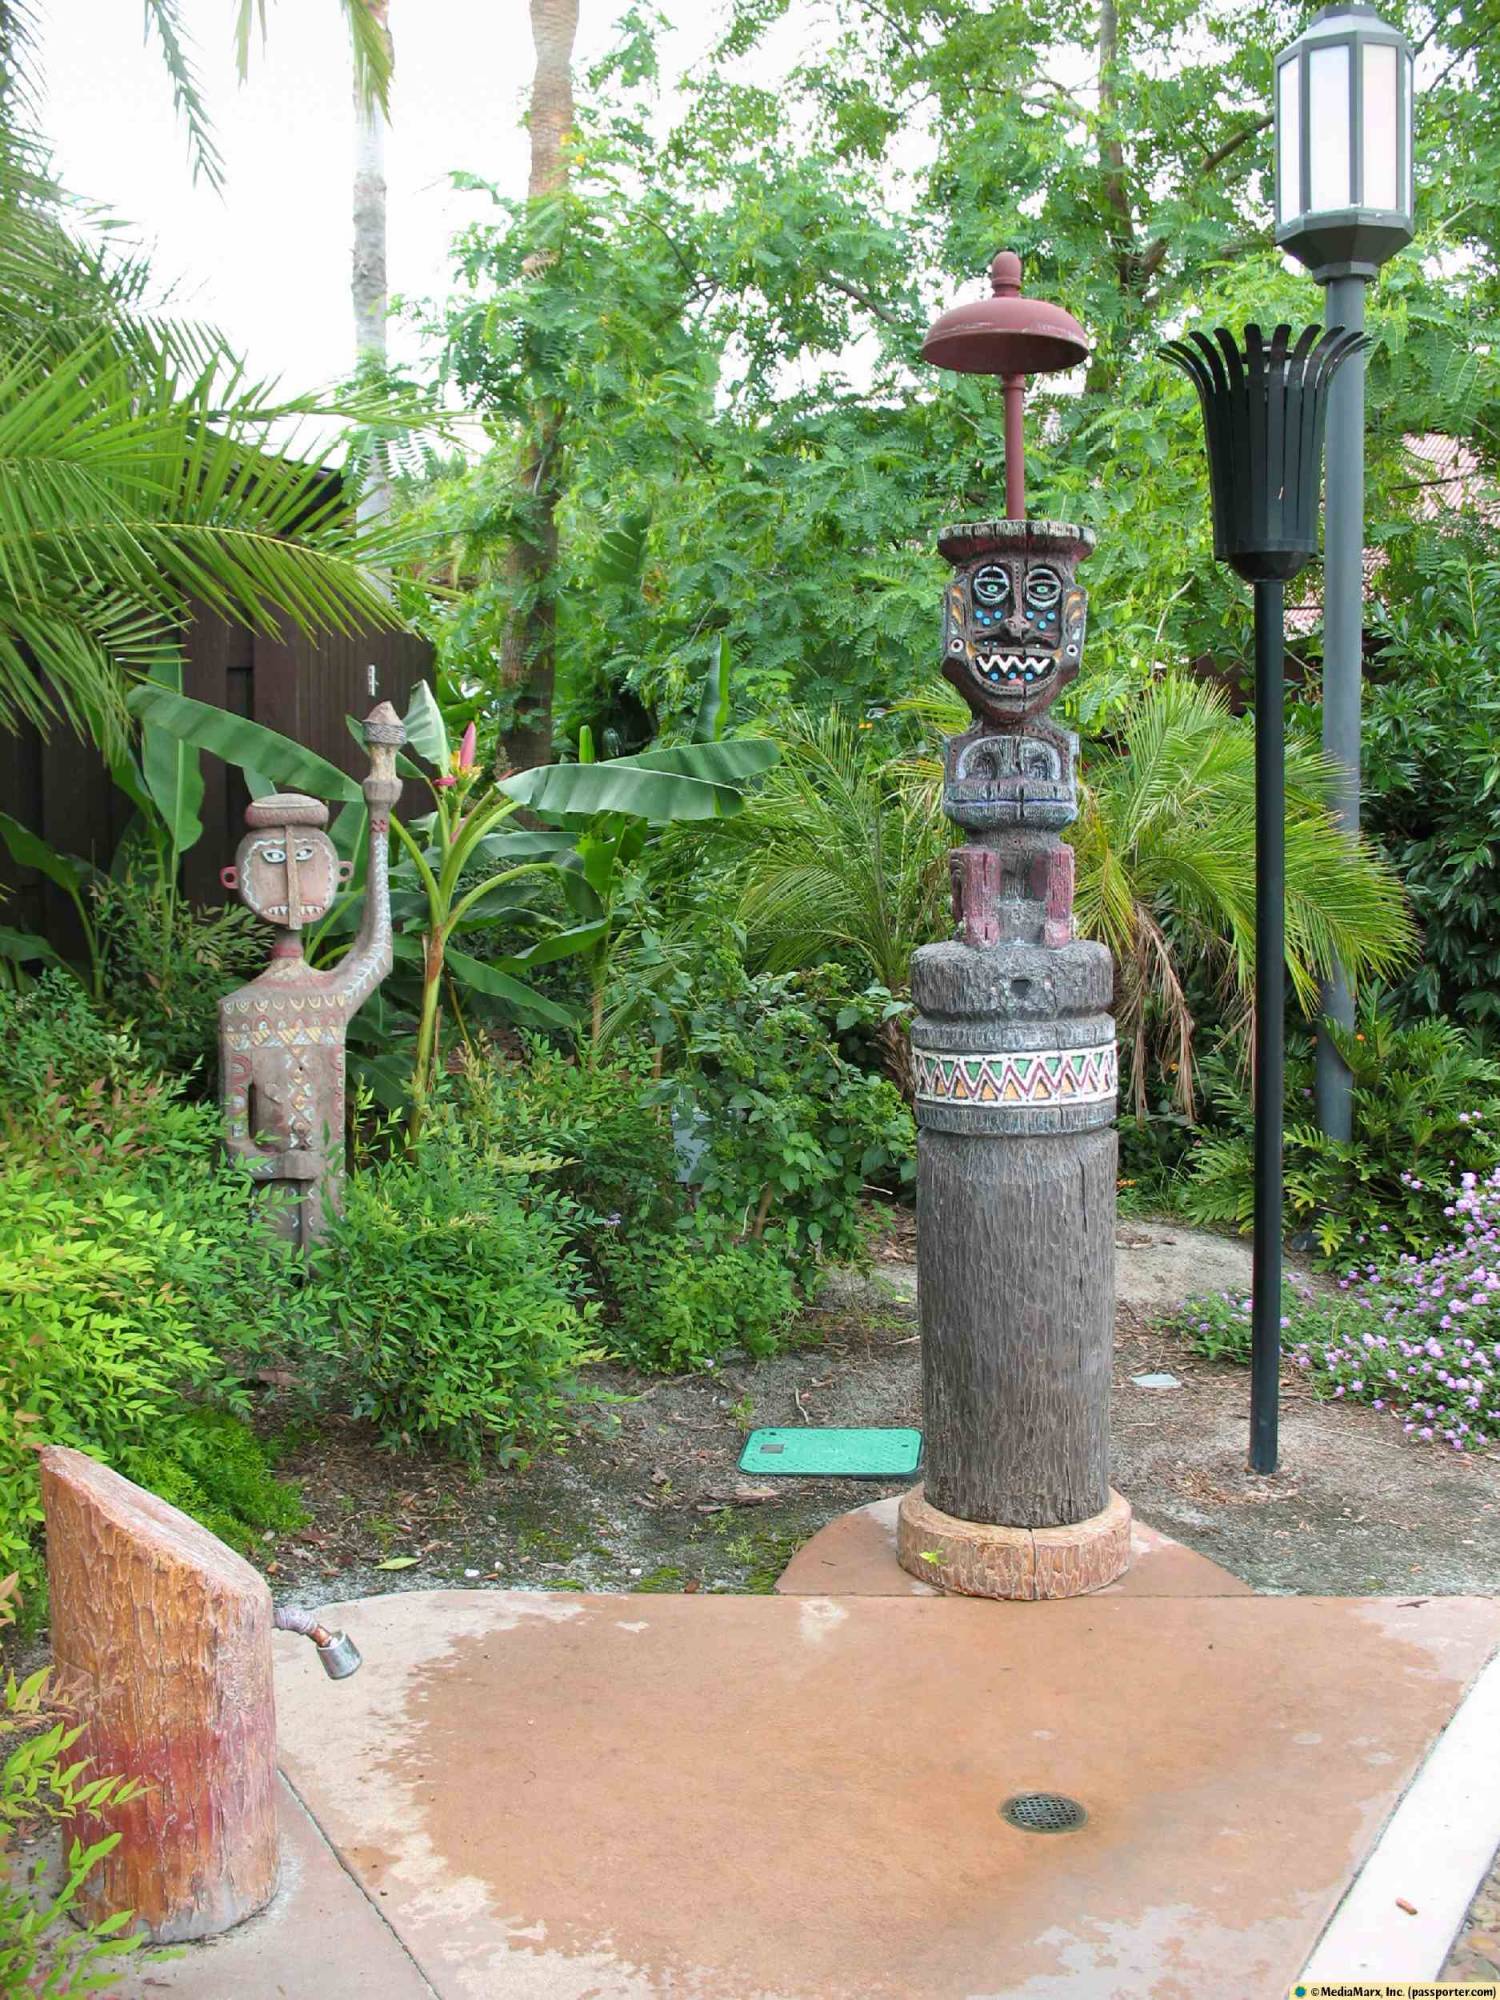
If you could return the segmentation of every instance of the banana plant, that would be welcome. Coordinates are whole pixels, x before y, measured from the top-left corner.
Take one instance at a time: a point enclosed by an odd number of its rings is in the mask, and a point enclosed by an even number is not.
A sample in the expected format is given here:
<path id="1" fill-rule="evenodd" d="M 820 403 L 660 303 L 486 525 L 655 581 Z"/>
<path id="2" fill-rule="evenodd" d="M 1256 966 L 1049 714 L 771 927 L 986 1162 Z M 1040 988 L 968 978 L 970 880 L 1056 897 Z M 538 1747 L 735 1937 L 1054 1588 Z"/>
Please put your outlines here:
<path id="1" fill-rule="evenodd" d="M 573 1026 L 573 1012 L 530 987 L 528 971 L 607 944 L 619 882 L 653 827 L 726 818 L 741 809 L 743 782 L 774 764 L 778 752 L 770 742 L 724 736 L 727 659 L 699 713 L 701 740 L 597 762 L 585 732 L 577 763 L 544 766 L 494 780 L 480 766 L 472 722 L 455 749 L 433 690 L 419 682 L 408 709 L 402 775 L 426 788 L 432 809 L 410 820 L 392 815 L 392 831 L 401 851 L 391 877 L 396 962 L 417 974 L 414 1053 L 407 1104 L 409 1132 L 418 1131 L 441 1066 L 440 1032 L 443 995 L 462 1025 L 461 989 L 550 1026 Z M 362 851 L 362 797 L 354 780 L 277 733 L 158 685 L 134 690 L 129 706 L 145 722 L 245 769 L 254 787 L 286 783 L 348 804 L 333 828 L 334 843 L 352 860 Z M 556 869 L 576 921 L 547 931 L 516 954 L 475 953 L 457 941 L 517 922 L 532 880 Z M 359 889 L 358 879 L 307 944 L 315 956 L 349 924 Z M 512 825 L 523 807 L 542 825 Z"/>
<path id="2" fill-rule="evenodd" d="M 182 855 L 202 836 L 200 812 L 204 790 L 198 750 L 150 724 L 143 726 L 140 763 L 127 751 L 119 751 L 110 762 L 112 779 L 131 801 L 152 845 L 163 888 L 163 920 L 170 928 Z M 76 913 L 87 956 L 86 988 L 96 1002 L 103 998 L 103 954 L 88 890 L 99 871 L 93 862 L 62 851 L 6 813 L 0 811 L 0 841 L 18 867 L 39 873 L 67 896 Z M 15 963 L 64 963 L 50 944 L 30 934 L 7 930 L 0 937 L 0 955 Z M 180 694 L 181 661 L 163 658 L 152 665 L 150 682 Z"/>
<path id="3" fill-rule="evenodd" d="M 591 731 L 580 731 L 577 761 L 507 782 L 533 810 L 558 814 L 571 831 L 572 853 L 562 875 L 563 892 L 578 922 L 572 933 L 589 955 L 590 1001 L 589 1036 L 596 1048 L 604 1038 L 606 994 L 613 960 L 628 924 L 626 913 L 653 830 L 681 820 L 727 816 L 741 807 L 740 782 L 769 768 L 778 755 L 770 742 L 729 737 L 731 652 L 727 635 L 721 635 L 714 664 L 707 676 L 691 742 L 604 762 L 596 761 Z"/>
<path id="4" fill-rule="evenodd" d="M 18 867 L 37 871 L 69 897 L 78 917 L 88 957 L 87 988 L 95 1002 L 102 997 L 103 969 L 97 928 L 87 898 L 87 887 L 94 873 L 91 864 L 76 856 L 62 852 L 8 814 L 0 810 L 0 841 Z M 7 928 L 0 932 L 0 956 L 13 966 L 40 962 L 51 965 L 63 964 L 52 946 L 34 934 Z"/>

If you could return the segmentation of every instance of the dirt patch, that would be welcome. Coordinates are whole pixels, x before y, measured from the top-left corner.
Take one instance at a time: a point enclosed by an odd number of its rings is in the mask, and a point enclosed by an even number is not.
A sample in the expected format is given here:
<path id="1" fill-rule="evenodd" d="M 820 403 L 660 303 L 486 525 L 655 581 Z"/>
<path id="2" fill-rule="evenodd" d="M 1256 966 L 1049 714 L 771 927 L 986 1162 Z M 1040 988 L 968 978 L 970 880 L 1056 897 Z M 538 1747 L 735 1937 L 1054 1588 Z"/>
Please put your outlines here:
<path id="1" fill-rule="evenodd" d="M 565 1456 L 476 1474 L 432 1455 L 385 1452 L 362 1425 L 334 1424 L 286 1448 L 282 1468 L 300 1481 L 313 1518 L 303 1531 L 267 1541 L 262 1558 L 278 1594 L 300 1603 L 438 1585 L 644 1590 L 768 1590 L 795 1549 L 833 1515 L 908 1482 L 748 1481 L 736 1468 L 746 1432 L 755 1425 L 921 1424 L 920 1367 L 910 1229 L 888 1231 L 870 1279 L 841 1280 L 804 1319 L 796 1351 L 670 1381 L 601 1370 L 597 1383 L 615 1400 L 596 1406 Z M 1266 1591 L 1331 1594 L 1488 1593 L 1500 1588 L 1500 1451 L 1470 1459 L 1409 1442 L 1389 1415 L 1314 1400 L 1301 1379 L 1284 1384 L 1281 1473 L 1260 1479 L 1245 1469 L 1249 1383 L 1244 1369 L 1202 1362 L 1121 1287 L 1113 1406 L 1114 1480 L 1143 1518 Z M 1178 1281 L 1184 1287 L 1204 1270 L 1200 1232 L 1171 1230 Z M 1121 1222 L 1122 1266 L 1135 1238 L 1158 1226 Z M 1178 1388 L 1138 1388 L 1132 1376 L 1174 1375 Z"/>
<path id="2" fill-rule="evenodd" d="M 400 1589 L 453 1585 L 600 1590 L 768 1591 L 801 1542 L 845 1508 L 909 1484 L 846 1480 L 751 1481 L 736 1468 L 746 1434 L 755 1425 L 920 1425 L 919 1367 L 910 1306 L 862 1300 L 856 1313 L 836 1289 L 823 1306 L 804 1315 L 797 1349 L 768 1360 L 727 1364 L 708 1373 L 664 1380 L 606 1368 L 590 1378 L 610 1400 L 592 1407 L 564 1456 L 542 1459 L 524 1470 L 489 1467 L 476 1473 L 432 1455 L 384 1451 L 363 1424 L 335 1423 L 284 1445 L 279 1469 L 299 1482 L 313 1520 L 297 1534 L 268 1538 L 261 1555 L 278 1595 L 301 1605 Z"/>
<path id="3" fill-rule="evenodd" d="M 1266 1479 L 1247 1470 L 1248 1378 L 1244 1368 L 1206 1363 L 1136 1308 L 1119 1311 L 1112 1424 L 1117 1484 L 1150 1523 L 1205 1554 L 1264 1591 L 1329 1594 L 1490 1594 L 1500 1587 L 1500 1451 L 1467 1457 L 1410 1442 L 1392 1417 L 1360 1406 L 1315 1400 L 1302 1379 L 1282 1382 L 1281 1471 Z M 1137 1389 L 1130 1377 L 1160 1372 L 1177 1376 L 1178 1389 Z"/>

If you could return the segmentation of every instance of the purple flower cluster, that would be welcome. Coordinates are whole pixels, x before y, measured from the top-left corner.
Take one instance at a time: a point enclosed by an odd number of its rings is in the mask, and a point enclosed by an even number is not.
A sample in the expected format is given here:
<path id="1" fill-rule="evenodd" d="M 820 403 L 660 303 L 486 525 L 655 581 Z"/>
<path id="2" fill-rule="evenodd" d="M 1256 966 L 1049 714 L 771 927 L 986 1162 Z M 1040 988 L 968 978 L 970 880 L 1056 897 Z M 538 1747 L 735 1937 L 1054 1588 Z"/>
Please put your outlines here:
<path id="1" fill-rule="evenodd" d="M 1356 1399 L 1397 1415 L 1407 1435 L 1463 1452 L 1500 1444 L 1500 1168 L 1483 1179 L 1466 1172 L 1444 1214 L 1452 1223 L 1452 1241 L 1423 1259 L 1409 1253 L 1384 1270 L 1373 1263 L 1351 1269 L 1340 1280 L 1337 1301 L 1300 1300 L 1287 1359 L 1331 1397 Z"/>
<path id="2" fill-rule="evenodd" d="M 1394 1415 L 1413 1440 L 1447 1445 L 1458 1453 L 1500 1447 L 1500 1167 L 1484 1178 L 1466 1172 L 1444 1214 L 1451 1228 L 1451 1241 L 1425 1257 L 1405 1253 L 1394 1265 L 1364 1264 L 1340 1276 L 1335 1296 L 1292 1277 L 1284 1291 L 1281 1321 L 1287 1362 L 1330 1399 L 1356 1400 Z M 1251 1299 L 1224 1292 L 1190 1302 L 1176 1323 L 1198 1352 L 1214 1360 L 1249 1360 Z M 1413 1176 L 1402 1175 L 1409 1186 L 1421 1188 Z"/>

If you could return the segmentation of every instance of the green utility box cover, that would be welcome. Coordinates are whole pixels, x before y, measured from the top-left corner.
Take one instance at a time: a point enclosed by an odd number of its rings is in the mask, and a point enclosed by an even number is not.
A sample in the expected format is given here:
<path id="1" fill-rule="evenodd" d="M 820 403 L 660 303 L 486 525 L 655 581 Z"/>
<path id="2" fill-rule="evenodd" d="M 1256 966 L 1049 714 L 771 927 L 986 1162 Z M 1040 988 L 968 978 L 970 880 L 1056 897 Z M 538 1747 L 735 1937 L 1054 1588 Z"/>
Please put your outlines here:
<path id="1" fill-rule="evenodd" d="M 834 1476 L 882 1479 L 906 1477 L 917 1470 L 922 1454 L 922 1432 L 913 1428 L 826 1428 L 804 1427 L 757 1429 L 750 1434 L 738 1464 L 742 1471 L 764 1476 Z"/>

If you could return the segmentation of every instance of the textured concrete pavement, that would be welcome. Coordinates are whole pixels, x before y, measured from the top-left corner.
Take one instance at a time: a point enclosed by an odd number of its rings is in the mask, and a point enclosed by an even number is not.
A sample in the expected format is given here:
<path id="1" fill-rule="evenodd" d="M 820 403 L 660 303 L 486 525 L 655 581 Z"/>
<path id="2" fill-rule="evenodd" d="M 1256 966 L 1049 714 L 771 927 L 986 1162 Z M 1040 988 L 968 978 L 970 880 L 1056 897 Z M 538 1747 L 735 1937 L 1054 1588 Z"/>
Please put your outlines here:
<path id="1" fill-rule="evenodd" d="M 1323 1600 L 1220 1595 L 1097 1598 L 1017 1606 L 930 1596 L 622 1597 L 490 1592 L 392 1595 L 336 1609 L 366 1654 L 358 1677 L 330 1686 L 305 1644 L 277 1642 L 283 1767 L 347 1874 L 335 1881 L 319 1851 L 269 1917 L 152 1975 L 197 2000 L 250 1994 L 513 1996 L 521 2000 L 1143 2000 L 1271 2000 L 1288 1988 L 1457 1702 L 1500 1643 L 1500 1604 L 1474 1600 Z M 1032 1788 L 1068 1794 L 1088 1810 L 1087 1825 L 1068 1835 L 1024 1834 L 1000 1817 L 1007 1797 Z M 229 1982 L 237 1951 L 254 1967 L 249 1985 Z"/>

